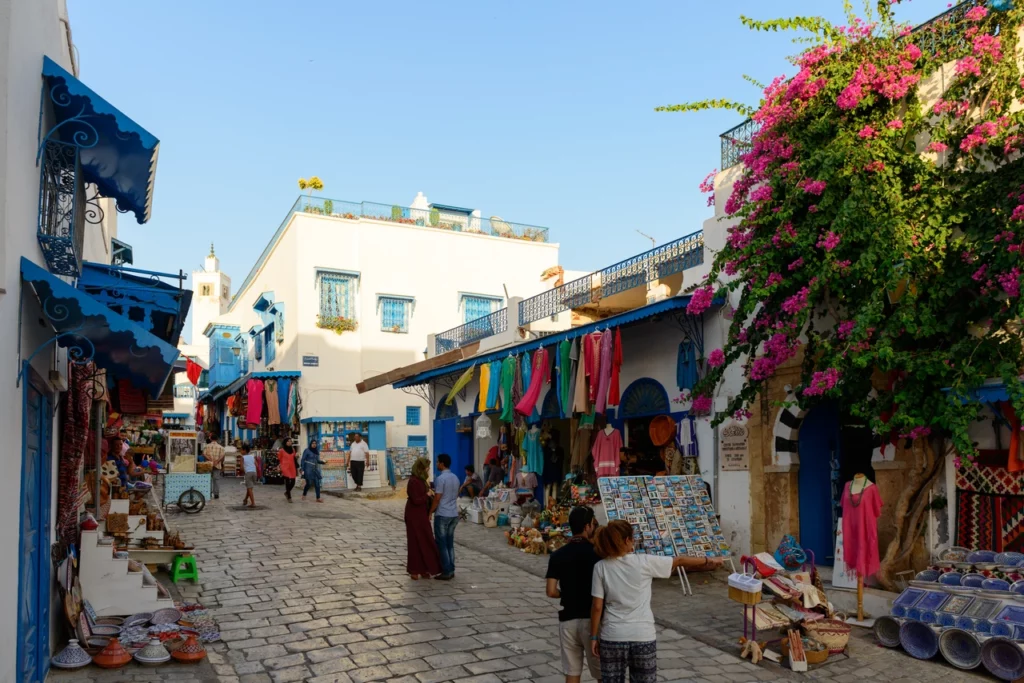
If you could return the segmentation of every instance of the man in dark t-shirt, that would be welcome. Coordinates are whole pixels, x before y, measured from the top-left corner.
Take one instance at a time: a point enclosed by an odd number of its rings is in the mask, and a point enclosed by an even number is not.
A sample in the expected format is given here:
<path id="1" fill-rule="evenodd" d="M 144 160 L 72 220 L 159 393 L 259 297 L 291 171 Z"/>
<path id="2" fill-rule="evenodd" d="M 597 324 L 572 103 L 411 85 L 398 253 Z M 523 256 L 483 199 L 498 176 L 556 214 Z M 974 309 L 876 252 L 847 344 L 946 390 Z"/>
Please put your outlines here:
<path id="1" fill-rule="evenodd" d="M 559 613 L 559 630 L 562 664 L 567 683 L 580 683 L 585 656 L 590 673 L 597 681 L 601 681 L 600 662 L 592 655 L 590 644 L 591 583 L 594 566 L 599 561 L 590 540 L 598 526 L 592 509 L 585 506 L 573 508 L 569 516 L 569 524 L 573 536 L 569 543 L 551 555 L 546 576 L 547 581 L 546 592 L 548 597 L 560 599 L 562 609 Z"/>

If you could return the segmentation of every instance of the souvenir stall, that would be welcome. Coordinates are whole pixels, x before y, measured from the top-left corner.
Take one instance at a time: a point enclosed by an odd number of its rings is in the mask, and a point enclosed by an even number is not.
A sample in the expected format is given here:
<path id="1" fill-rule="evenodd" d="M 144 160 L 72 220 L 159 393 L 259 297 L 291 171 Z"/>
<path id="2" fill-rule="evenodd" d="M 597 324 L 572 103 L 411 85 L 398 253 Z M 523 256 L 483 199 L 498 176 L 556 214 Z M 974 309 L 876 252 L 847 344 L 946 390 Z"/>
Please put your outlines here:
<path id="1" fill-rule="evenodd" d="M 177 505 L 183 512 L 194 513 L 201 511 L 211 496 L 212 462 L 198 462 L 199 455 L 196 432 L 189 430 L 168 432 L 168 467 L 163 484 L 163 505 Z"/>
<path id="2" fill-rule="evenodd" d="M 239 378 L 228 387 L 222 399 L 222 409 L 213 411 L 219 415 L 221 440 L 226 445 L 238 446 L 245 442 L 260 460 L 264 484 L 281 485 L 285 482 L 281 476 L 276 447 L 286 438 L 291 438 L 296 448 L 301 451 L 299 432 L 301 409 L 298 384 L 300 372 L 269 371 L 252 373 Z M 241 459 L 235 459 L 235 475 L 241 476 Z"/>

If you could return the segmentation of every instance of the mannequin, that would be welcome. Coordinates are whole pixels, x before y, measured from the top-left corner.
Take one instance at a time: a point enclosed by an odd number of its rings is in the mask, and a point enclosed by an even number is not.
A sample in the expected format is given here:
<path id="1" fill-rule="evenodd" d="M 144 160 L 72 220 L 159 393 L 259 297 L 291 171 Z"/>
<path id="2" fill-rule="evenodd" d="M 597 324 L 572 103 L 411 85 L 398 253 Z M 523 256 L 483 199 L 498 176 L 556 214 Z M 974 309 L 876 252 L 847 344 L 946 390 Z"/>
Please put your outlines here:
<path id="1" fill-rule="evenodd" d="M 598 477 L 615 477 L 620 475 L 620 454 L 623 448 L 623 444 L 620 432 L 607 422 L 602 430 L 597 433 L 591 451 L 593 457 L 594 467 Z"/>
<path id="2" fill-rule="evenodd" d="M 856 572 L 858 595 L 858 621 L 864 621 L 863 603 L 863 582 L 865 577 L 875 573 L 879 566 L 879 557 L 877 531 L 877 521 L 881 511 L 882 503 L 877 487 L 862 473 L 858 472 L 846 485 L 842 498 L 843 516 L 843 553 L 846 564 Z"/>

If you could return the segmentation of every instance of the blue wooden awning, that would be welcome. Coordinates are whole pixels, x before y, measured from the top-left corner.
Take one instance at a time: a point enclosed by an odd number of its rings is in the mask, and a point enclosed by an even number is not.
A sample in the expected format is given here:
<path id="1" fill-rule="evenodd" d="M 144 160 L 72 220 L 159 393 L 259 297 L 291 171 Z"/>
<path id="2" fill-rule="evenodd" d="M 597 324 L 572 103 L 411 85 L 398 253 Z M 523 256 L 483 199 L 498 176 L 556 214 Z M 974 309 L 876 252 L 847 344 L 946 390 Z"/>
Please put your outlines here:
<path id="1" fill-rule="evenodd" d="M 135 387 L 146 391 L 154 398 L 159 397 L 179 355 L 179 350 L 127 318 L 116 313 L 102 303 L 59 279 L 22 256 L 21 263 L 22 280 L 30 285 L 39 301 L 44 317 L 54 332 L 57 343 L 68 350 L 70 360 L 79 362 L 94 361 L 97 366 L 116 378 L 130 381 Z"/>
<path id="2" fill-rule="evenodd" d="M 119 211 L 132 211 L 140 225 L 150 219 L 159 145 L 159 140 L 85 85 L 53 60 L 44 56 L 42 75 L 44 82 L 44 101 L 53 111 L 52 121 L 43 120 L 44 137 L 40 146 L 40 152 L 48 140 L 56 140 L 79 148 L 81 169 L 86 181 L 96 185 L 103 196 L 115 199 Z"/>

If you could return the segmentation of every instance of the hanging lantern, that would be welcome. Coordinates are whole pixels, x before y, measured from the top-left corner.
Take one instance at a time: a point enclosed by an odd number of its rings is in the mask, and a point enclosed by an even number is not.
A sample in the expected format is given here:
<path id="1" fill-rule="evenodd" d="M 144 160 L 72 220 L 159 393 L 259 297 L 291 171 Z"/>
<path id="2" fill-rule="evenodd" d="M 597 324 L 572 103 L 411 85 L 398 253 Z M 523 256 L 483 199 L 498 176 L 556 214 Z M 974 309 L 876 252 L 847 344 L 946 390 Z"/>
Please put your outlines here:
<path id="1" fill-rule="evenodd" d="M 492 426 L 491 418 L 486 414 L 481 414 L 475 422 L 475 426 L 476 438 L 481 439 L 490 439 L 492 434 L 491 429 Z"/>

